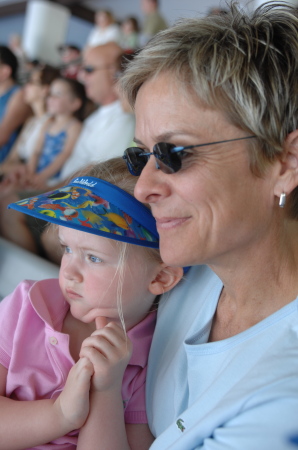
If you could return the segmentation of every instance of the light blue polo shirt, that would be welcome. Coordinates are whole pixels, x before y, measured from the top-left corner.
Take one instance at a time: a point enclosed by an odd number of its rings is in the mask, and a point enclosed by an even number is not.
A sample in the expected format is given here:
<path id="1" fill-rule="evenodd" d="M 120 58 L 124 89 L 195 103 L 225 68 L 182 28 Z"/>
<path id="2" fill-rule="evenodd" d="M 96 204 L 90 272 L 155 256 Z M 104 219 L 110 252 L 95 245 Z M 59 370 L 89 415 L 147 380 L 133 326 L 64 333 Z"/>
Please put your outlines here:
<path id="1" fill-rule="evenodd" d="M 152 432 L 157 438 L 150 449 L 155 450 L 192 450 L 196 449 L 213 450 L 289 450 L 294 448 L 287 438 L 298 432 L 298 322 L 297 299 L 249 329 L 235 336 L 221 341 L 208 343 L 208 339 L 211 323 L 222 287 L 222 282 L 207 266 L 197 266 L 190 270 L 184 281 L 162 299 L 159 308 L 157 325 L 150 354 L 147 384 L 147 405 L 149 422 Z"/>

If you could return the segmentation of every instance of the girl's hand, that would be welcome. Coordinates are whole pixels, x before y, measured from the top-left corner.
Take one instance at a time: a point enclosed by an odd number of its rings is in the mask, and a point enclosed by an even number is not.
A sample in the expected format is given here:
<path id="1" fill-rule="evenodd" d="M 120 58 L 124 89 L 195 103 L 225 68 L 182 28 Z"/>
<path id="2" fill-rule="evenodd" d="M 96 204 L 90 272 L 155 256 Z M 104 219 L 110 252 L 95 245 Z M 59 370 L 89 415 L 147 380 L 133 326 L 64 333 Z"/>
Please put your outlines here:
<path id="1" fill-rule="evenodd" d="M 46 181 L 43 176 L 42 173 L 37 173 L 39 174 L 34 173 L 36 174 L 28 174 L 26 181 L 25 188 L 28 190 L 41 190 L 45 188 L 46 187 L 45 184 Z"/>
<path id="2" fill-rule="evenodd" d="M 96 326 L 97 330 L 83 342 L 80 353 L 81 358 L 85 357 L 93 363 L 94 373 L 91 385 L 91 390 L 99 392 L 117 389 L 121 389 L 123 375 L 126 368 L 131 357 L 132 351 L 132 345 L 122 327 L 114 322 L 111 322 L 105 325 L 107 319 L 101 318 L 96 318 Z"/>
<path id="3" fill-rule="evenodd" d="M 66 427 L 67 432 L 80 428 L 85 422 L 89 413 L 89 395 L 91 378 L 94 372 L 92 363 L 87 359 L 89 358 L 82 357 L 72 368 L 69 372 L 65 386 L 60 395 L 55 402 L 54 406 L 58 409 L 58 413 L 61 415 Z"/>

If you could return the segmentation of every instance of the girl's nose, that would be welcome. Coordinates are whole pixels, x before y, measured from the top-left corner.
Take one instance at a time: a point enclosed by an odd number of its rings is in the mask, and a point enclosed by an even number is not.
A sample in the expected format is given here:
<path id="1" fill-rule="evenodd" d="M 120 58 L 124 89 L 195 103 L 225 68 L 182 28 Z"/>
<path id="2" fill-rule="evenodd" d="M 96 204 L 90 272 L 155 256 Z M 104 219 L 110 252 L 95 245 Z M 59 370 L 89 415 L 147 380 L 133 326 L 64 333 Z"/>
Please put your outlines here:
<path id="1" fill-rule="evenodd" d="M 82 280 L 82 272 L 81 272 L 79 263 L 77 260 L 76 262 L 74 258 L 68 258 L 68 261 L 64 263 L 62 260 L 61 270 L 63 275 L 66 279 L 78 282 Z"/>

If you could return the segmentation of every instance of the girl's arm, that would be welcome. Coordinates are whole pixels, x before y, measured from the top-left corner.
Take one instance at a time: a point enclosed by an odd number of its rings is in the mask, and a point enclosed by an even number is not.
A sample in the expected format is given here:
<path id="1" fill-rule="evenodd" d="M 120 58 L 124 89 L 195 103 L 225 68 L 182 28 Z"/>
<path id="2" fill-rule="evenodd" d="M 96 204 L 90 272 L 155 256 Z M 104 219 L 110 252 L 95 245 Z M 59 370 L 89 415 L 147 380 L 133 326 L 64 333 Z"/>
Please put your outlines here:
<path id="1" fill-rule="evenodd" d="M 0 450 L 15 450 L 29 448 L 48 443 L 57 438 L 63 436 L 71 431 L 81 427 L 84 423 L 89 411 L 89 400 L 90 378 L 93 372 L 93 368 L 89 361 L 85 358 L 81 358 L 75 366 L 71 369 L 65 386 L 59 397 L 55 400 L 50 399 L 31 401 L 19 401 L 10 399 L 5 396 L 6 389 L 7 369 L 0 364 Z"/>
<path id="2" fill-rule="evenodd" d="M 93 333 L 91 337 L 86 339 L 82 345 L 81 356 L 88 357 L 94 367 L 90 396 L 90 412 L 87 421 L 80 431 L 77 450 L 86 449 L 91 450 L 100 448 L 118 450 L 147 450 L 153 442 L 153 438 L 146 424 L 135 425 L 131 424 L 125 425 L 123 403 L 121 391 L 123 375 L 131 356 L 132 345 L 120 326 L 114 323 L 110 323 Z"/>
<path id="3" fill-rule="evenodd" d="M 77 450 L 98 450 L 99 448 L 103 450 L 148 450 L 154 439 L 147 424 L 125 424 L 124 419 L 124 412 L 121 391 L 111 392 L 91 392 L 90 397 L 90 412 L 87 420 L 85 424 L 81 429 L 78 443 Z"/>
<path id="4" fill-rule="evenodd" d="M 36 142 L 35 147 L 31 155 L 31 156 L 26 165 L 29 179 L 28 181 L 30 184 L 30 180 L 34 175 L 36 171 L 37 164 L 43 147 L 45 138 L 45 134 L 49 126 L 51 119 L 50 117 L 44 124 L 41 128 L 41 129 Z"/>
<path id="5" fill-rule="evenodd" d="M 67 133 L 67 137 L 63 149 L 57 157 L 53 161 L 53 162 L 42 171 L 37 174 L 35 174 L 31 182 L 31 187 L 38 188 L 46 188 L 46 182 L 54 175 L 60 170 L 66 161 L 70 156 L 74 148 L 74 146 L 81 131 L 82 125 L 79 121 L 74 121 L 69 127 Z"/>

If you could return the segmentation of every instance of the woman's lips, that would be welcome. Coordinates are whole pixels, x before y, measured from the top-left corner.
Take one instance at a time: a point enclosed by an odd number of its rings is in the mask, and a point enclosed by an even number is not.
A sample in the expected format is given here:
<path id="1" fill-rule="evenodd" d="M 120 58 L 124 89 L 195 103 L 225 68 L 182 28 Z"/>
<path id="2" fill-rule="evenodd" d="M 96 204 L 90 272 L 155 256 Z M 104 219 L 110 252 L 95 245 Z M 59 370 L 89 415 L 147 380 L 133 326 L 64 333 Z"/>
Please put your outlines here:
<path id="1" fill-rule="evenodd" d="M 156 218 L 156 225 L 158 230 L 165 230 L 177 227 L 182 225 L 187 221 L 189 220 L 189 217 L 177 218 L 173 217 L 171 218 L 159 218 L 161 219 Z"/>

